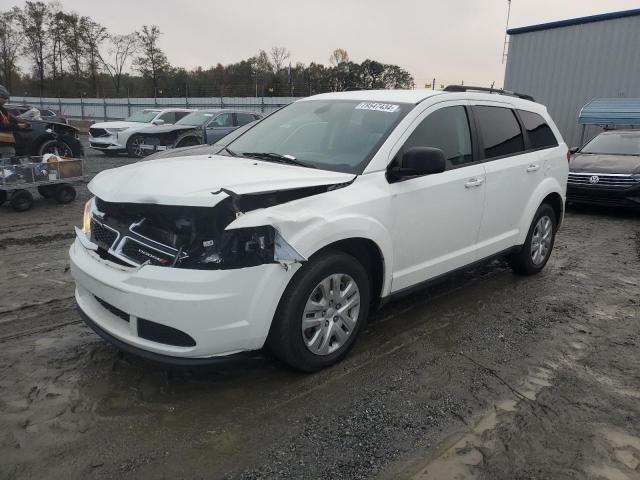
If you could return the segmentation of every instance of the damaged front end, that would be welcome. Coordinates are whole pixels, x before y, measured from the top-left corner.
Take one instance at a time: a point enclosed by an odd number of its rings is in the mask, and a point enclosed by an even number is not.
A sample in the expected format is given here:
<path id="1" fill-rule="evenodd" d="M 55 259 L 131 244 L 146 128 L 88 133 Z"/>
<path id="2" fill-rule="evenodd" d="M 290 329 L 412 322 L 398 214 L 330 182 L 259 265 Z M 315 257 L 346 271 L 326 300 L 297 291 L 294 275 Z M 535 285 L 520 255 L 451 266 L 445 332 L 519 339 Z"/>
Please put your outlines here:
<path id="1" fill-rule="evenodd" d="M 260 208 L 264 208 L 325 191 L 331 188 L 325 186 L 249 195 L 238 195 L 223 189 L 213 195 L 227 194 L 225 198 L 213 207 L 196 207 L 149 204 L 107 202 L 99 198 L 93 198 L 87 203 L 82 230 L 76 230 L 81 241 L 85 247 L 95 251 L 101 258 L 126 266 L 139 267 L 145 265 L 190 269 L 211 270 L 224 270 L 251 267 L 269 263 L 279 263 L 287 270 L 291 264 L 307 260 L 282 238 L 276 227 L 269 225 L 225 230 L 242 213 Z"/>

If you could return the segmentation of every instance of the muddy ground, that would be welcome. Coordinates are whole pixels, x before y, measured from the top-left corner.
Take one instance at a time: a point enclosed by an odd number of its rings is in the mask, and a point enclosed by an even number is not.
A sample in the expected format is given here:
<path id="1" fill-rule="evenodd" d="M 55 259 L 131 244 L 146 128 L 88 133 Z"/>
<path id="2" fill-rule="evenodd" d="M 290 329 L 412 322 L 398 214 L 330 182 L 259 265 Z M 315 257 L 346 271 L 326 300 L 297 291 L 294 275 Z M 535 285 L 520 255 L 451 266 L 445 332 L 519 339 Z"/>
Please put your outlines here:
<path id="1" fill-rule="evenodd" d="M 73 305 L 73 284 L 67 269 L 67 250 L 88 193 L 84 189 L 75 203 L 64 206 L 39 199 L 31 212 L 17 214 L 4 205 L 0 214 L 0 478 L 275 479 L 401 478 L 428 479 L 640 479 L 640 214 L 593 209 L 569 210 L 547 269 L 535 278 L 516 277 L 501 260 L 461 274 L 378 311 L 347 360 L 314 376 L 295 373 L 271 358 L 248 364 L 186 369 L 166 368 L 116 351 L 80 322 Z M 87 163 L 93 171 L 131 161 L 90 155 Z"/>

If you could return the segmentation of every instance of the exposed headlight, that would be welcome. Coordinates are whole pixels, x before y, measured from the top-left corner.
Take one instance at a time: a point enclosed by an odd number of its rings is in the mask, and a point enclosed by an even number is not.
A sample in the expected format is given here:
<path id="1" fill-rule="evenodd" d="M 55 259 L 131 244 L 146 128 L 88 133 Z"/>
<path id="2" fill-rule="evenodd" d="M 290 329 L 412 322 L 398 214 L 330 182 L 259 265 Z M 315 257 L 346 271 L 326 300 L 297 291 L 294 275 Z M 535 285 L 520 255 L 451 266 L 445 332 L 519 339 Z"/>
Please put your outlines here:
<path id="1" fill-rule="evenodd" d="M 84 210 L 82 226 L 82 231 L 88 239 L 91 235 L 91 219 L 92 213 L 95 207 L 95 197 L 93 197 L 88 201 L 87 201 L 84 207 Z"/>
<path id="2" fill-rule="evenodd" d="M 286 269 L 290 263 L 307 261 L 294 248 L 285 241 L 277 230 L 271 226 L 254 227 L 230 230 L 222 232 L 215 240 L 204 240 L 197 253 L 192 251 L 189 259 L 181 263 L 181 267 L 200 269 L 233 269 L 250 267 L 270 263 L 281 263 Z"/>

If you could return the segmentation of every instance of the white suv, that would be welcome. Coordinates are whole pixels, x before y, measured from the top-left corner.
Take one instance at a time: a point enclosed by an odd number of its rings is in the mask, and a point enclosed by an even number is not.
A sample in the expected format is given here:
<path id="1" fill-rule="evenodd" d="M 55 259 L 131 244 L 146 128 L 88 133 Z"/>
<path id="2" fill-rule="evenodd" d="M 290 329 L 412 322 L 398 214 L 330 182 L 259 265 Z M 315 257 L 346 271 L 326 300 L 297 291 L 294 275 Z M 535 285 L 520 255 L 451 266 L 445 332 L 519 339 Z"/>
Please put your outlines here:
<path id="1" fill-rule="evenodd" d="M 140 110 L 124 120 L 93 123 L 89 129 L 89 142 L 92 149 L 101 151 L 107 155 L 116 155 L 120 153 L 126 153 L 130 156 L 139 158 L 146 155 L 141 146 L 143 137 L 137 133 L 151 125 L 158 125 L 173 124 L 195 110 L 190 109 L 172 108 L 166 109 L 153 108 Z"/>
<path id="2" fill-rule="evenodd" d="M 87 203 L 83 226 L 70 250 L 72 273 L 76 282 L 76 299 L 83 318 L 96 332 L 119 347 L 153 359 L 182 364 L 210 362 L 266 346 L 280 359 L 302 371 L 314 371 L 339 361 L 353 345 L 372 308 L 425 282 L 488 258 L 506 254 L 516 273 L 533 275 L 546 266 L 563 213 L 568 172 L 567 148 L 545 108 L 516 94 L 479 92 L 453 86 L 445 90 L 359 91 L 317 95 L 296 102 L 263 119 L 227 145 L 219 154 L 161 159 L 101 172 L 88 186 L 95 197 Z"/>

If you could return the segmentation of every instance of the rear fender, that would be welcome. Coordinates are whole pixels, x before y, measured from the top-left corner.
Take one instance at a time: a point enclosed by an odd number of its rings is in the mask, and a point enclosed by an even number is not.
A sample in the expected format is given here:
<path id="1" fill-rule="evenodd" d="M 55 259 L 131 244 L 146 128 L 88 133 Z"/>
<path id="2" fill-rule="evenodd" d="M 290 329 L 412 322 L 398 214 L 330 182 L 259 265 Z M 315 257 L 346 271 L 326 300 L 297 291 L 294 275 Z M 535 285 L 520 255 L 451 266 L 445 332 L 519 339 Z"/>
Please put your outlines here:
<path id="1" fill-rule="evenodd" d="M 558 180 L 553 177 L 546 177 L 538 186 L 534 193 L 530 198 L 521 218 L 519 226 L 519 232 L 517 244 L 522 245 L 525 241 L 534 216 L 542 202 L 549 194 L 556 193 L 561 196 L 564 205 L 565 201 L 565 197 L 563 194 L 563 190 Z M 556 219 L 559 225 L 562 219 Z"/>

